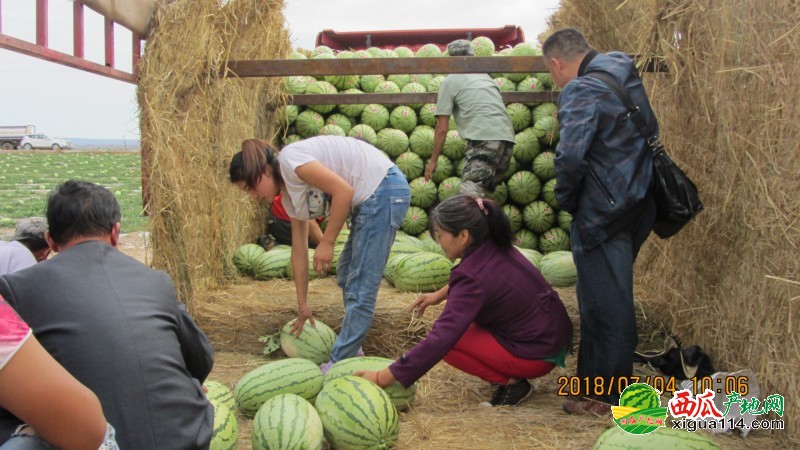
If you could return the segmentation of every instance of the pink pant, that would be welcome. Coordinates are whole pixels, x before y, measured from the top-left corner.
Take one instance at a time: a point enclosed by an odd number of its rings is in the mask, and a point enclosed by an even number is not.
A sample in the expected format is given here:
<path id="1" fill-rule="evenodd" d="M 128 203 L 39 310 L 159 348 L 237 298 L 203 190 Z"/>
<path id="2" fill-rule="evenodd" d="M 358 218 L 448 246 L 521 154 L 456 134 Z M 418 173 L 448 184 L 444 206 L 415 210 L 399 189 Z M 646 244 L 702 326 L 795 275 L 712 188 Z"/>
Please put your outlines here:
<path id="1" fill-rule="evenodd" d="M 480 378 L 486 381 L 503 385 L 508 384 L 510 378 L 525 379 L 537 378 L 547 374 L 555 367 L 554 363 L 545 361 L 524 359 L 513 355 L 500 344 L 489 331 L 473 323 L 448 354 L 444 356 L 444 361 L 462 371 Z"/>

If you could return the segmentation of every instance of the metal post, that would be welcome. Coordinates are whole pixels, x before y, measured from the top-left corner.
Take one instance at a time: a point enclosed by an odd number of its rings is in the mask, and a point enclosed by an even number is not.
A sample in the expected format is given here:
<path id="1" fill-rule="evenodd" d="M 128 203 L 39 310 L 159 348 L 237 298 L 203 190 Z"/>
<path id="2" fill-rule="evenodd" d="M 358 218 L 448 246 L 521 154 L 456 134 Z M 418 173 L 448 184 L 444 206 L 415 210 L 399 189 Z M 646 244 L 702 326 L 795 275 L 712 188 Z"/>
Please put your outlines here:
<path id="1" fill-rule="evenodd" d="M 37 0 L 36 7 L 36 43 L 43 47 L 48 47 L 48 0 Z"/>
<path id="2" fill-rule="evenodd" d="M 73 55 L 79 58 L 84 58 L 84 8 L 82 2 L 76 1 L 73 5 Z"/>
<path id="3" fill-rule="evenodd" d="M 114 22 L 107 18 L 104 19 L 105 25 L 105 66 L 114 68 Z"/>

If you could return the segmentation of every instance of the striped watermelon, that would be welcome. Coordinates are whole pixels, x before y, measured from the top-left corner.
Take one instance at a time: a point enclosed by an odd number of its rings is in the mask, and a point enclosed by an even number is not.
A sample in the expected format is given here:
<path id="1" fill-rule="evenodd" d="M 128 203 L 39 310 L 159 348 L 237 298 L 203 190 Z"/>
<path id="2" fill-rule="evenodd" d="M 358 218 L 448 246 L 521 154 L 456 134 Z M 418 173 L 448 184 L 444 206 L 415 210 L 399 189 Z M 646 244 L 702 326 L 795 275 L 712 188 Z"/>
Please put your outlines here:
<path id="1" fill-rule="evenodd" d="M 452 266 L 451 261 L 446 257 L 437 253 L 425 252 L 412 254 L 398 262 L 394 272 L 394 285 L 400 292 L 432 292 L 439 289 L 448 283 Z"/>
<path id="2" fill-rule="evenodd" d="M 429 230 L 427 228 L 426 230 L 419 234 L 417 237 L 424 245 L 425 240 L 426 241 L 434 240 Z"/>
<path id="3" fill-rule="evenodd" d="M 519 171 L 519 168 L 515 158 L 511 155 L 508 166 L 503 176 L 503 180 L 507 181 L 512 175 L 518 171 Z"/>
<path id="4" fill-rule="evenodd" d="M 554 158 L 555 156 L 553 152 L 545 151 L 535 157 L 532 164 L 532 172 L 543 182 L 553 179 L 556 175 L 555 171 Z"/>
<path id="5" fill-rule="evenodd" d="M 461 183 L 461 179 L 457 177 L 449 177 L 440 182 L 438 189 L 438 200 L 441 202 L 453 195 L 458 193 Z"/>
<path id="6" fill-rule="evenodd" d="M 332 84 L 326 81 L 317 81 L 312 83 L 306 87 L 306 94 L 337 94 L 338 92 L 337 88 Z M 325 114 L 329 113 L 335 109 L 337 105 L 308 105 L 308 108 L 321 114 Z"/>
<path id="7" fill-rule="evenodd" d="M 507 115 L 508 114 L 511 121 L 514 132 L 517 133 L 527 128 L 531 125 L 531 117 L 532 117 L 530 109 L 522 103 L 511 103 L 506 106 Z"/>
<path id="8" fill-rule="evenodd" d="M 369 126 L 365 124 L 358 124 L 353 127 L 348 134 L 349 137 L 361 138 L 369 142 L 373 146 L 377 144 L 377 136 L 375 130 Z"/>
<path id="9" fill-rule="evenodd" d="M 302 140 L 301 136 L 297 134 L 288 134 L 283 138 L 283 142 L 284 146 Z"/>
<path id="10" fill-rule="evenodd" d="M 390 255 L 384 268 L 383 276 L 390 284 L 394 285 L 394 275 L 396 267 L 402 259 L 412 254 L 413 253 L 395 253 Z"/>
<path id="11" fill-rule="evenodd" d="M 549 252 L 541 258 L 539 267 L 542 275 L 549 284 L 555 287 L 569 287 L 575 285 L 577 281 L 577 271 L 571 251 L 559 251 Z M 635 405 L 625 405 L 629 407 Z"/>
<path id="12" fill-rule="evenodd" d="M 311 361 L 316 364 L 320 364 L 329 360 L 330 351 L 337 337 L 336 332 L 319 320 L 315 320 L 315 326 L 310 325 L 310 321 L 306 321 L 303 325 L 302 333 L 296 337 L 291 334 L 291 328 L 295 320 L 293 319 L 283 326 L 280 333 L 280 345 L 285 354 L 291 358 L 303 358 Z"/>
<path id="13" fill-rule="evenodd" d="M 390 122 L 393 127 L 407 133 L 412 132 L 417 125 L 417 113 L 409 106 L 402 105 L 395 108 L 390 115 Z"/>
<path id="14" fill-rule="evenodd" d="M 314 250 L 309 250 L 308 257 L 308 276 L 309 280 L 312 279 L 318 278 L 318 274 L 314 271 L 314 260 L 313 262 L 314 254 Z M 287 265 L 286 272 L 286 276 L 291 279 L 294 279 L 294 269 L 292 266 L 291 262 Z"/>
<path id="15" fill-rule="evenodd" d="M 401 245 L 408 244 L 421 248 L 423 244 L 419 238 L 409 235 L 405 234 L 403 235 L 397 235 L 393 243 L 393 246 L 399 244 Z"/>
<path id="16" fill-rule="evenodd" d="M 534 133 L 532 126 L 520 132 L 515 135 L 515 144 L 512 150 L 512 154 L 519 164 L 524 166 L 532 163 L 534 159 L 540 152 L 540 144 L 538 139 Z"/>
<path id="17" fill-rule="evenodd" d="M 570 232 L 570 227 L 572 220 L 572 215 L 566 211 L 560 210 L 557 216 L 557 222 L 559 227 L 568 233 Z"/>
<path id="18" fill-rule="evenodd" d="M 433 150 L 434 128 L 427 125 L 419 125 L 413 129 L 409 137 L 409 146 L 412 152 L 423 158 L 430 158 Z"/>
<path id="19" fill-rule="evenodd" d="M 387 81 L 393 82 L 401 91 L 407 84 L 411 83 L 411 74 L 392 74 L 387 77 Z"/>
<path id="20" fill-rule="evenodd" d="M 538 120 L 533 127 L 533 132 L 542 144 L 549 146 L 555 146 L 559 139 L 559 127 L 558 120 L 554 117 L 546 116 Z"/>
<path id="21" fill-rule="evenodd" d="M 428 216 L 424 209 L 414 206 L 410 206 L 406 213 L 403 221 L 402 228 L 405 232 L 412 235 L 416 235 L 420 233 L 428 227 Z"/>
<path id="22" fill-rule="evenodd" d="M 508 193 L 510 198 L 515 202 L 521 205 L 525 205 L 535 200 L 539 195 L 541 188 L 541 184 L 538 178 L 532 172 L 526 171 L 519 171 L 512 176 L 508 181 Z"/>
<path id="23" fill-rule="evenodd" d="M 424 162 L 420 156 L 412 152 L 406 152 L 396 157 L 395 163 L 400 170 L 405 175 L 406 179 L 410 181 L 423 175 L 424 171 Z"/>
<path id="24" fill-rule="evenodd" d="M 269 399 L 258 411 L 253 421 L 252 438 L 253 450 L 301 449 L 308 450 L 319 450 L 323 447 L 324 435 L 323 426 L 319 416 L 313 405 L 303 398 L 294 394 L 280 394 Z"/>
<path id="25" fill-rule="evenodd" d="M 331 84 L 339 91 L 356 88 L 358 88 L 360 84 L 360 76 L 356 75 L 328 75 L 324 77 L 326 82 Z"/>
<path id="26" fill-rule="evenodd" d="M 276 395 L 289 393 L 296 394 L 308 400 L 314 398 L 319 392 L 322 387 L 323 375 L 318 365 L 311 361 L 299 358 L 288 358 L 263 365 L 245 374 L 238 383 L 234 392 L 238 409 L 244 414 L 253 416 L 265 402 Z"/>
<path id="27" fill-rule="evenodd" d="M 414 52 L 410 49 L 404 46 L 400 46 L 393 49 L 395 53 L 398 57 L 414 57 Z"/>
<path id="28" fill-rule="evenodd" d="M 459 177 L 463 177 L 463 171 L 465 163 L 465 158 L 461 158 L 456 162 L 454 162 L 455 166 L 455 175 Z"/>
<path id="29" fill-rule="evenodd" d="M 367 450 L 392 448 L 399 437 L 399 424 L 398 413 L 387 393 L 373 383 L 361 377 L 346 376 L 332 381 L 321 390 L 315 402 L 316 407 L 323 425 L 325 437 L 334 449 L 343 450 Z"/>
<path id="30" fill-rule="evenodd" d="M 509 220 L 511 227 L 512 232 L 518 231 L 522 226 L 522 214 L 519 209 L 513 205 L 507 204 L 503 206 L 503 211 Z"/>
<path id="31" fill-rule="evenodd" d="M 245 275 L 253 275 L 253 264 L 257 257 L 265 253 L 264 248 L 256 244 L 246 244 L 241 246 L 234 252 L 233 259 L 233 263 L 239 272 Z"/>
<path id="32" fill-rule="evenodd" d="M 523 213 L 523 220 L 527 228 L 537 233 L 542 233 L 551 228 L 555 222 L 556 217 L 553 208 L 543 201 L 535 201 L 525 206 Z"/>
<path id="33" fill-rule="evenodd" d="M 338 110 L 343 114 L 348 117 L 353 119 L 358 118 L 366 107 L 366 104 L 338 104 Z M 365 92 L 358 89 L 348 89 L 340 93 L 347 94 L 360 94 Z"/>
<path id="34" fill-rule="evenodd" d="M 438 93 L 442 81 L 444 81 L 445 77 L 440 75 L 438 76 L 434 76 L 428 84 L 428 92 L 434 92 Z"/>
<path id="35" fill-rule="evenodd" d="M 323 378 L 323 387 L 334 380 L 350 375 L 356 371 L 376 371 L 384 369 L 395 361 L 385 358 L 364 356 L 350 358 L 337 362 L 333 365 Z M 384 389 L 389 396 L 392 402 L 398 411 L 406 410 L 413 400 L 416 392 L 416 383 L 412 384 L 409 388 L 404 388 L 398 381 Z"/>
<path id="36" fill-rule="evenodd" d="M 290 264 L 291 254 L 291 248 L 287 246 L 278 246 L 258 256 L 253 264 L 253 273 L 256 279 L 263 280 L 274 278 L 281 278 L 287 276 Z"/>
<path id="37" fill-rule="evenodd" d="M 236 406 L 235 399 L 231 390 L 223 384 L 219 382 L 207 379 L 202 385 L 207 388 L 206 397 L 211 403 L 225 405 L 230 411 L 235 411 Z"/>
<path id="38" fill-rule="evenodd" d="M 342 228 L 344 229 L 341 229 L 338 235 L 335 240 L 334 245 L 345 244 L 349 238 L 350 230 L 346 228 Z"/>
<path id="39" fill-rule="evenodd" d="M 566 251 L 570 250 L 570 239 L 568 234 L 560 228 L 556 227 L 548 230 L 543 233 L 540 238 L 540 248 L 542 252 L 547 253 L 554 251 L 561 250 Z"/>
<path id="40" fill-rule="evenodd" d="M 436 118 L 435 113 L 436 105 L 433 103 L 427 103 L 429 104 L 424 104 L 420 107 L 418 116 L 421 123 L 428 126 L 435 127 L 436 123 Z"/>
<path id="41" fill-rule="evenodd" d="M 342 128 L 337 125 L 333 124 L 326 124 L 320 129 L 319 134 L 322 135 L 330 135 L 337 136 L 346 137 L 347 135 Z"/>
<path id="42" fill-rule="evenodd" d="M 542 84 L 536 77 L 528 77 L 517 84 L 517 92 L 538 92 L 545 90 Z M 530 103 L 525 103 L 525 105 L 531 108 L 537 104 L 532 102 Z"/>
<path id="43" fill-rule="evenodd" d="M 403 254 L 418 253 L 424 250 L 422 243 L 415 243 L 403 241 L 396 240 L 393 244 L 390 250 L 390 255 Z"/>
<path id="44" fill-rule="evenodd" d="M 533 266 L 539 269 L 541 261 L 544 255 L 537 251 L 532 249 L 525 248 L 519 247 L 515 247 L 527 260 L 531 262 Z"/>
<path id="45" fill-rule="evenodd" d="M 500 182 L 495 188 L 495 190 L 491 197 L 495 201 L 502 205 L 505 204 L 508 197 L 508 190 L 506 182 Z"/>
<path id="46" fill-rule="evenodd" d="M 457 130 L 451 130 L 447 132 L 445 141 L 442 150 L 442 154 L 453 161 L 458 160 L 464 157 L 464 155 L 466 144 L 466 140 L 462 139 Z"/>
<path id="47" fill-rule="evenodd" d="M 544 103 L 537 106 L 533 109 L 533 119 L 534 123 L 540 120 L 545 117 L 550 117 L 557 118 L 557 105 L 554 103 Z"/>
<path id="48" fill-rule="evenodd" d="M 512 81 L 505 77 L 498 77 L 493 80 L 498 87 L 501 92 L 510 92 L 516 90 L 516 84 Z"/>
<path id="49" fill-rule="evenodd" d="M 594 444 L 593 450 L 610 450 L 615 449 L 638 450 L 669 450 L 682 449 L 705 450 L 718 450 L 722 448 L 710 437 L 704 434 L 688 432 L 684 430 L 675 430 L 668 428 L 659 428 L 652 433 L 641 435 L 632 435 L 616 426 L 613 426 L 604 432 Z"/>
<path id="50" fill-rule="evenodd" d="M 214 408 L 214 427 L 210 444 L 209 450 L 235 450 L 237 447 L 237 443 L 239 435 L 238 425 L 236 415 L 234 411 L 223 403 L 217 403 L 211 402 Z"/>
<path id="51" fill-rule="evenodd" d="M 427 240 L 423 242 L 423 247 L 425 251 L 439 254 L 444 256 L 445 252 L 439 243 L 434 240 Z"/>
<path id="52" fill-rule="evenodd" d="M 328 116 L 325 121 L 325 125 L 333 124 L 331 125 L 336 125 L 342 129 L 345 133 L 345 135 L 350 131 L 352 127 L 352 123 L 350 119 L 345 114 L 335 113 Z"/>
<path id="53" fill-rule="evenodd" d="M 385 106 L 378 104 L 368 104 L 361 115 L 361 123 L 367 125 L 377 132 L 385 128 L 389 122 L 389 111 Z"/>
<path id="54" fill-rule="evenodd" d="M 376 146 L 388 154 L 393 160 L 409 149 L 409 140 L 407 134 L 400 130 L 392 128 L 384 128 L 377 133 L 377 142 Z"/>
<path id="55" fill-rule="evenodd" d="M 528 249 L 536 250 L 539 246 L 539 240 L 535 234 L 531 231 L 525 228 L 522 228 L 513 234 L 512 243 L 515 246 Z"/>
<path id="56" fill-rule="evenodd" d="M 374 74 L 370 75 L 361 75 L 360 82 L 361 88 L 364 92 L 369 93 L 373 93 L 378 84 L 382 83 L 386 80 L 384 76 L 379 74 Z"/>
<path id="57" fill-rule="evenodd" d="M 427 92 L 427 88 L 421 83 L 413 81 L 413 80 L 416 75 L 410 75 L 412 81 L 405 85 L 401 87 L 401 93 L 423 93 Z M 420 108 L 423 104 L 418 103 L 416 104 L 408 104 L 409 107 L 415 110 Z"/>
<path id="58" fill-rule="evenodd" d="M 309 109 L 300 113 L 295 121 L 295 128 L 299 135 L 305 138 L 316 136 L 319 132 L 319 131 L 325 124 L 323 116 L 317 112 Z"/>
<path id="59" fill-rule="evenodd" d="M 431 180 L 438 184 L 439 183 L 448 178 L 453 174 L 454 167 L 450 159 L 443 155 L 440 155 L 437 160 L 437 165 L 431 176 Z M 425 166 L 427 167 L 429 160 L 425 160 Z"/>
<path id="60" fill-rule="evenodd" d="M 558 209 L 559 207 L 555 194 L 556 179 L 554 178 L 549 180 L 543 185 L 541 193 L 541 198 L 549 205 L 554 209 Z"/>
<path id="61" fill-rule="evenodd" d="M 435 44 L 430 43 L 424 45 L 417 49 L 415 56 L 418 57 L 439 57 L 443 56 L 442 50 Z"/>

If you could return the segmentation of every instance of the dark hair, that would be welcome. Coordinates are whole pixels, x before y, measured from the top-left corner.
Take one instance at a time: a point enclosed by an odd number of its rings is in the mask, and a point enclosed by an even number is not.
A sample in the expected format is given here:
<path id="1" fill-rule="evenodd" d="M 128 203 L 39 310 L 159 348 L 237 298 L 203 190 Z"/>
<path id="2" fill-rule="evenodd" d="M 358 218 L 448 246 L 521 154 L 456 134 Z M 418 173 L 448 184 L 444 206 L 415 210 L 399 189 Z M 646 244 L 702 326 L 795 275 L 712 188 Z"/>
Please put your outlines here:
<path id="1" fill-rule="evenodd" d="M 22 244 L 32 252 L 36 252 L 49 247 L 49 245 L 44 238 L 26 238 L 16 240 Z"/>
<path id="2" fill-rule="evenodd" d="M 244 182 L 248 188 L 253 189 L 258 185 L 265 171 L 270 171 L 270 175 L 275 179 L 278 185 L 282 185 L 283 181 L 280 173 L 278 157 L 279 151 L 269 143 L 256 139 L 249 139 L 242 142 L 241 150 L 232 157 L 229 168 L 230 181 L 233 183 Z"/>
<path id="3" fill-rule="evenodd" d="M 111 233 L 115 224 L 119 222 L 121 217 L 119 204 L 114 196 L 108 189 L 93 183 L 77 180 L 68 180 L 58 185 L 48 196 L 46 214 L 50 235 L 55 243 L 62 245 L 78 237 L 85 237 L 107 235 Z"/>
<path id="4" fill-rule="evenodd" d="M 557 31 L 547 38 L 542 47 L 542 54 L 545 56 L 551 56 L 568 61 L 591 50 L 591 49 L 582 33 L 576 29 L 570 28 L 566 28 Z"/>
<path id="5" fill-rule="evenodd" d="M 466 194 L 456 194 L 441 202 L 431 213 L 429 225 L 431 234 L 435 235 L 434 230 L 436 226 L 454 235 L 465 229 L 469 232 L 473 239 L 473 246 L 477 246 L 490 239 L 501 248 L 509 248 L 512 244 L 512 233 L 510 223 L 501 206 L 494 200 L 487 198 L 481 199 L 483 210 L 479 206 L 477 197 Z"/>

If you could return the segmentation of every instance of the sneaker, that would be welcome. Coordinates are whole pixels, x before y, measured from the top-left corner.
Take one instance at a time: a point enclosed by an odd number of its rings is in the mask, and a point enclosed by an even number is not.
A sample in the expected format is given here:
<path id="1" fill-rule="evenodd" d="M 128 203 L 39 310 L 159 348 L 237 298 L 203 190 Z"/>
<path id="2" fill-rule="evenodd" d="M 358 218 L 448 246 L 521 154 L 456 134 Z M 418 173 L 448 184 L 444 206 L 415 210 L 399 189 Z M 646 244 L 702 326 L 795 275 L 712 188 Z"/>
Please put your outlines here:
<path id="1" fill-rule="evenodd" d="M 493 396 L 491 403 L 494 406 L 516 406 L 528 397 L 533 391 L 532 387 L 526 379 L 522 379 L 515 383 L 502 386 L 495 392 L 495 396 Z"/>
<path id="2" fill-rule="evenodd" d="M 326 375 L 330 368 L 335 364 L 332 360 L 327 362 L 320 365 L 320 369 L 323 375 Z"/>

